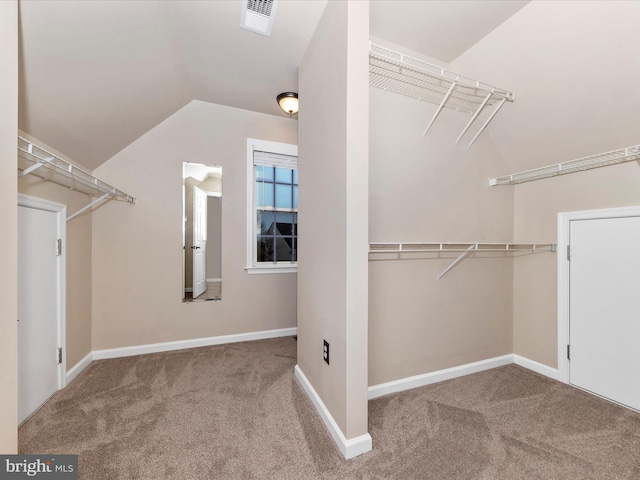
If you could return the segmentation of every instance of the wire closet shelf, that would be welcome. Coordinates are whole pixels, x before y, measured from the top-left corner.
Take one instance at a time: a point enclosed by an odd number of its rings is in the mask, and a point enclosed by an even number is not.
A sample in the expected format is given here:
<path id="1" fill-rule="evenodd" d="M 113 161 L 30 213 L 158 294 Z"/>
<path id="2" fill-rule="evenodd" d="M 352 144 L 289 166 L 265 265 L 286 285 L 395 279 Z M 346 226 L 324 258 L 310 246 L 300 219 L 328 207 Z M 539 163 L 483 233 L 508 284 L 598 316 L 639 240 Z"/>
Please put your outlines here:
<path id="1" fill-rule="evenodd" d="M 135 198 L 99 179 L 80 167 L 72 164 L 32 142 L 18 135 L 18 163 L 19 177 L 31 174 L 93 197 L 99 197 L 83 208 L 68 217 L 67 221 L 71 219 L 100 202 L 111 199 L 125 201 L 135 205 Z"/>
<path id="2" fill-rule="evenodd" d="M 498 185 L 512 185 L 581 171 L 638 160 L 640 160 L 640 145 L 636 145 L 582 158 L 530 170 L 500 177 L 489 179 L 489 185 L 493 186 Z"/>
<path id="3" fill-rule="evenodd" d="M 549 243 L 493 243 L 471 242 L 371 242 L 369 245 L 369 254 L 388 253 L 438 253 L 475 251 L 480 252 L 499 252 L 508 253 L 527 252 L 531 253 L 547 251 L 555 251 L 557 244 Z"/>
<path id="4" fill-rule="evenodd" d="M 444 107 L 472 115 L 471 119 L 456 141 L 458 143 L 483 110 L 488 107 L 495 107 L 489 117 L 470 142 L 470 147 L 493 118 L 506 101 L 513 102 L 515 97 L 513 93 L 462 75 L 370 42 L 369 55 L 369 82 L 372 86 L 438 105 L 436 112 L 423 134 L 425 136 Z"/>
<path id="5" fill-rule="evenodd" d="M 502 252 L 503 254 L 516 253 L 526 253 L 557 252 L 557 245 L 552 243 L 541 244 L 527 243 L 508 243 L 452 242 L 373 242 L 369 244 L 369 254 L 376 254 L 382 253 L 391 254 L 395 254 L 393 259 L 398 259 L 403 258 L 401 254 L 420 253 L 460 253 L 446 269 L 441 274 L 437 276 L 436 281 L 438 282 L 452 269 L 460 262 L 472 253 L 481 252 Z"/>

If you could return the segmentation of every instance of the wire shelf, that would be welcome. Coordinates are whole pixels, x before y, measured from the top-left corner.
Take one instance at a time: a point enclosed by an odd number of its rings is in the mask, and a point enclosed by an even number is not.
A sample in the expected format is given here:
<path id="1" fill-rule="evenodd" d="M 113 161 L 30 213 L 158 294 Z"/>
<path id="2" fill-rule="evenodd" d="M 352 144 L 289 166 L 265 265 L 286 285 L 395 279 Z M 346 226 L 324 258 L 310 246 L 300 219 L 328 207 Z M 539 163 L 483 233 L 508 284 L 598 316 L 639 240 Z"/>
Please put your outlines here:
<path id="1" fill-rule="evenodd" d="M 530 170 L 514 174 L 489 179 L 489 185 L 493 186 L 498 185 L 510 185 L 543 179 L 565 174 L 633 161 L 640 160 L 640 145 L 633 146 L 582 158 Z"/>
<path id="2" fill-rule="evenodd" d="M 508 253 L 527 252 L 531 253 L 556 250 L 556 244 L 550 243 L 493 243 L 471 242 L 373 242 L 369 244 L 369 254 L 386 253 L 430 253 L 465 252 L 469 250 L 477 252 L 499 252 Z"/>
<path id="3" fill-rule="evenodd" d="M 506 101 L 513 102 L 515 97 L 513 93 L 445 69 L 370 42 L 369 57 L 369 84 L 375 87 L 439 105 L 440 106 L 423 134 L 424 137 L 444 107 L 467 113 L 474 116 L 455 142 L 459 141 L 485 107 L 495 107 L 489 118 L 476 134 L 469 144 L 470 147 Z"/>
<path id="4" fill-rule="evenodd" d="M 31 174 L 90 196 L 103 196 L 114 199 L 135 203 L 135 198 L 100 180 L 81 168 L 66 161 L 23 137 L 18 136 L 18 168 L 21 176 Z"/>

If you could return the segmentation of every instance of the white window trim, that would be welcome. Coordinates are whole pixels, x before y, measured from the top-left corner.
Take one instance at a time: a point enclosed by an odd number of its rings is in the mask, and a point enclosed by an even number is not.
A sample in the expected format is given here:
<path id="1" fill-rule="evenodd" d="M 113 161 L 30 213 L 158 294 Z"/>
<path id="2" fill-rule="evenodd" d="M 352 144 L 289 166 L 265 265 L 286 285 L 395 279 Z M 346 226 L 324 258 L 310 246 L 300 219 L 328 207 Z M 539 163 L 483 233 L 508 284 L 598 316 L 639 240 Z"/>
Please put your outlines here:
<path id="1" fill-rule="evenodd" d="M 255 150 L 293 156 L 298 157 L 298 146 L 296 145 L 249 138 L 247 140 L 247 231 L 246 266 L 245 270 L 250 274 L 297 273 L 297 262 L 266 263 L 257 265 L 256 259 L 255 202 L 254 194 L 255 190 L 254 163 L 254 152 Z"/>

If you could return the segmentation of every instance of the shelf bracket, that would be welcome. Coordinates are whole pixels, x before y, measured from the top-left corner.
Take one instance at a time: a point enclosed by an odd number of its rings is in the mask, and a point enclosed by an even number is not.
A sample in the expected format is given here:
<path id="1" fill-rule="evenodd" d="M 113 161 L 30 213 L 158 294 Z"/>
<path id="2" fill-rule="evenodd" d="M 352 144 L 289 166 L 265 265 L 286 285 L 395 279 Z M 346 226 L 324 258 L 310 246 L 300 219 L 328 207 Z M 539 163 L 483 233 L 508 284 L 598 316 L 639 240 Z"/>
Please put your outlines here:
<path id="1" fill-rule="evenodd" d="M 114 192 L 115 194 L 115 189 L 111 192 L 105 193 L 105 194 L 98 198 L 93 200 L 91 203 L 69 216 L 66 220 L 67 222 L 99 203 L 111 196 Z"/>
<path id="2" fill-rule="evenodd" d="M 493 92 L 489 92 L 470 120 L 462 132 L 457 139 L 455 143 L 457 145 L 461 139 L 475 121 L 481 112 L 482 111 L 493 94 Z"/>
<path id="3" fill-rule="evenodd" d="M 470 142 L 468 146 L 471 147 L 472 145 L 478 137 L 486 128 L 500 109 L 504 104 L 507 98 L 503 98 L 497 106 L 483 125 Z"/>
<path id="4" fill-rule="evenodd" d="M 22 177 L 31 173 L 41 167 L 47 163 L 51 162 L 54 158 L 55 157 L 51 156 L 44 159 L 40 162 L 38 162 L 22 171 L 19 175 L 19 177 Z"/>
<path id="5" fill-rule="evenodd" d="M 441 112 L 452 93 L 457 84 L 457 79 L 451 85 L 448 91 L 441 102 L 436 111 L 430 122 L 423 133 L 421 138 L 424 138 Z"/>
<path id="6" fill-rule="evenodd" d="M 439 282 L 443 276 L 447 273 L 456 265 L 472 252 L 472 251 L 477 249 L 478 248 L 478 244 L 474 244 L 470 246 L 457 258 L 438 276 L 436 281 Z"/>

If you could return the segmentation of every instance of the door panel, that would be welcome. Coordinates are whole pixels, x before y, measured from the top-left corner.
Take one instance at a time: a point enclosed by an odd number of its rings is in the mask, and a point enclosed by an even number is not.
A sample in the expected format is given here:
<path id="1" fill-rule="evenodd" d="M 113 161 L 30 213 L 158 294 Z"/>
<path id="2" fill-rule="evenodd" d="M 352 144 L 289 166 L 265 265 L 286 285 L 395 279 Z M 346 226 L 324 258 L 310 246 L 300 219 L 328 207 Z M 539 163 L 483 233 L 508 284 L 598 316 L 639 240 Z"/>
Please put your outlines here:
<path id="1" fill-rule="evenodd" d="M 570 222 L 570 342 L 571 348 L 570 371 L 570 383 L 640 411 L 640 349 L 637 344 L 640 336 L 640 217 L 625 217 L 587 220 L 575 220 Z"/>
<path id="2" fill-rule="evenodd" d="M 18 415 L 20 424 L 43 404 L 58 388 L 58 364 L 57 359 L 58 337 L 58 261 L 56 246 L 57 236 L 57 213 L 20 206 L 18 210 L 18 385 Z"/>
<path id="3" fill-rule="evenodd" d="M 207 194 L 198 187 L 194 187 L 193 198 L 194 205 L 193 212 L 193 298 L 195 298 L 203 293 L 206 289 L 206 254 L 207 232 Z"/>

